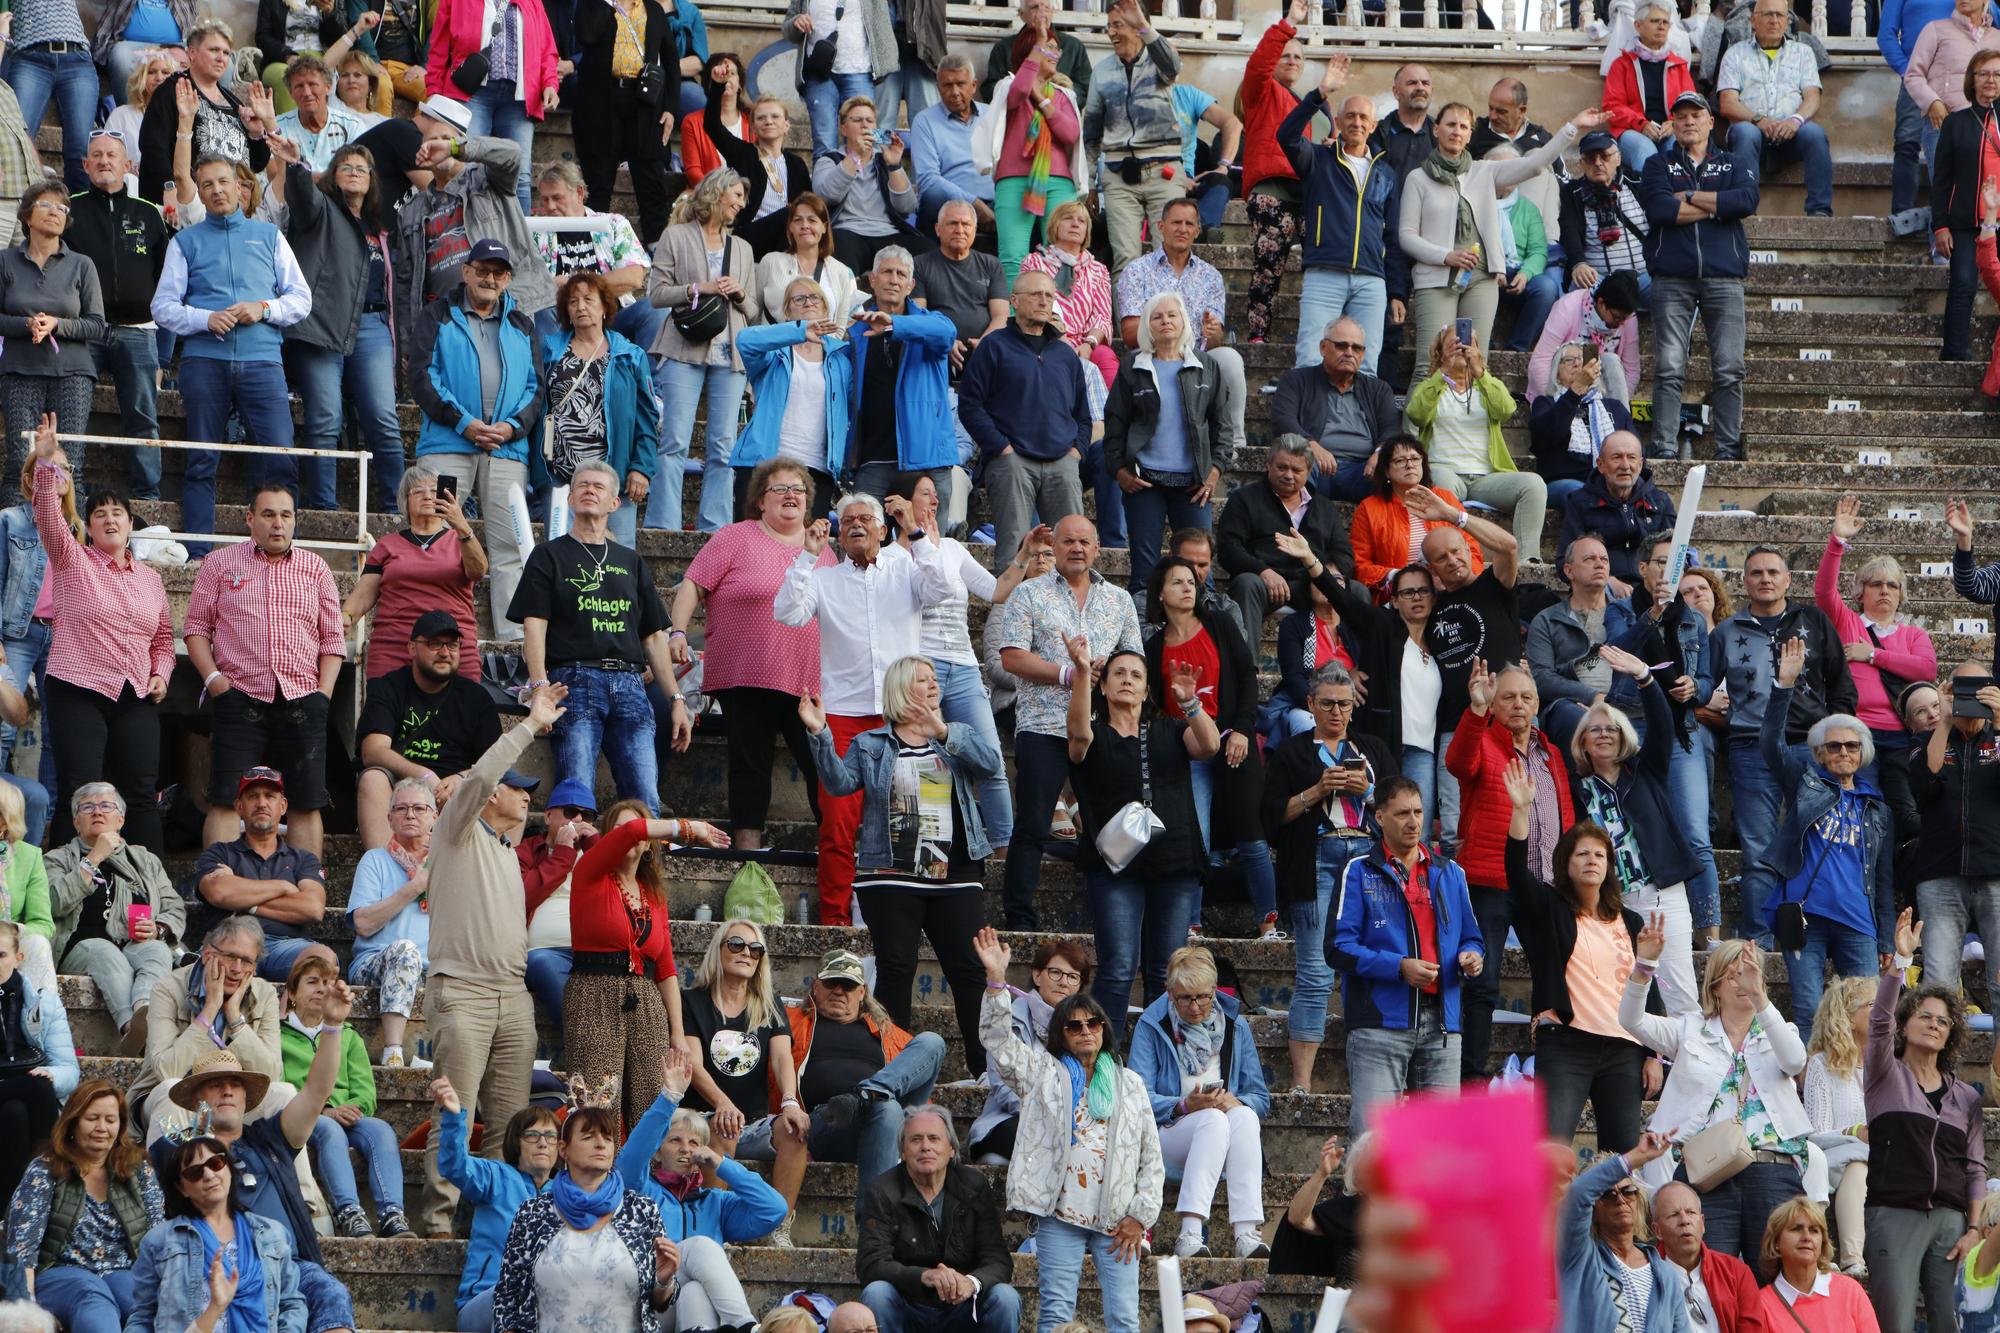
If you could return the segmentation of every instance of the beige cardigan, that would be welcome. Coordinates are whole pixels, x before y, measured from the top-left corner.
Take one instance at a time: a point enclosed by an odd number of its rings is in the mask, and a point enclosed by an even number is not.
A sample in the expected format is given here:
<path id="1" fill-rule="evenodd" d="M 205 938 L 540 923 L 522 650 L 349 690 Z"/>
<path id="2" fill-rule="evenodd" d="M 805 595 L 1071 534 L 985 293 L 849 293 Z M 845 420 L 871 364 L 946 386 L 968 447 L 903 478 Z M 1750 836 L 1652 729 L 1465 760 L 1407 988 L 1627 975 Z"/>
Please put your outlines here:
<path id="1" fill-rule="evenodd" d="M 710 281 L 708 254 L 702 224 L 692 221 L 667 226 L 657 243 L 647 281 L 648 296 L 654 306 L 667 308 L 670 316 L 662 322 L 650 352 L 682 363 L 703 364 L 708 359 L 708 344 L 689 343 L 672 323 L 671 312 L 689 306 L 688 284 Z M 730 306 L 728 330 L 732 369 L 741 374 L 744 366 L 734 344 L 745 327 L 764 321 L 754 254 L 747 240 L 728 234 L 725 272 L 739 283 L 744 295 Z"/>
<path id="2" fill-rule="evenodd" d="M 1410 263 L 1413 290 L 1446 287 L 1450 276 L 1443 259 L 1455 246 L 1458 192 L 1432 179 L 1419 163 L 1404 179 L 1397 241 Z M 1504 276 L 1505 258 L 1501 248 L 1496 186 L 1522 184 L 1559 159 L 1576 138 L 1575 127 L 1566 124 L 1543 146 L 1519 158 L 1473 162 L 1459 188 L 1471 203 L 1487 271 Z"/>

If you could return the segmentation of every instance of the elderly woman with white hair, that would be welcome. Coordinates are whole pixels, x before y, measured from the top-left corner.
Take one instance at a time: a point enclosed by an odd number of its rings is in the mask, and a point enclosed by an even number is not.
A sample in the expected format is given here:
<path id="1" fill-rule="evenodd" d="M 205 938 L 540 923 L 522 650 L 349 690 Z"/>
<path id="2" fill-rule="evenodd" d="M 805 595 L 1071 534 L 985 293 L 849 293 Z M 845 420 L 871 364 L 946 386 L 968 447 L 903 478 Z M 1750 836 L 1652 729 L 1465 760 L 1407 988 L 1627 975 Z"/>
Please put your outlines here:
<path id="1" fill-rule="evenodd" d="M 983 969 L 971 941 L 984 922 L 982 865 L 991 852 L 978 797 L 979 783 L 1002 770 L 1002 757 L 980 729 L 964 722 L 946 723 L 935 669 L 926 658 L 904 657 L 888 666 L 881 691 L 885 725 L 857 735 L 842 755 L 817 700 L 807 695 L 799 704 L 822 786 L 834 796 L 861 793 L 863 804 L 855 855 L 854 887 L 873 936 L 877 973 L 876 994 L 897 1024 L 908 1026 L 920 934 L 929 938 L 952 993 L 971 1075 L 983 1074 L 987 1061 L 978 1036 Z"/>
<path id="2" fill-rule="evenodd" d="M 1628 406 L 1602 387 L 1605 361 L 1595 343 L 1584 338 L 1562 345 L 1552 362 L 1550 391 L 1530 400 L 1530 444 L 1536 472 L 1545 480 L 1548 503 L 1557 507 L 1570 494 L 1582 488 L 1595 470 L 1604 440 L 1616 431 L 1633 431 L 1633 422 Z"/>
<path id="3" fill-rule="evenodd" d="M 1794 1022 L 1808 1038 L 1829 961 L 1836 976 L 1877 975 L 1894 957 L 1893 821 L 1887 802 L 1873 781 L 1862 774 L 1875 760 L 1875 745 L 1867 726 L 1850 714 L 1831 714 L 1815 723 L 1807 736 L 1808 761 L 1795 758 L 1784 736 L 1794 688 L 1805 661 L 1804 640 L 1794 637 L 1783 644 L 1760 733 L 1762 752 L 1785 803 L 1784 820 L 1770 845 L 1768 860 L 1780 890 L 1766 906 L 1767 922 L 1785 953 L 1790 979 Z"/>
<path id="4" fill-rule="evenodd" d="M 1687 34 L 1680 29 L 1674 7 L 1665 0 L 1642 0 L 1634 9 L 1628 0 L 1614 4 L 1604 69 L 1605 81 L 1602 105 L 1610 118 L 1606 130 L 1615 137 L 1625 165 L 1635 176 L 1662 147 L 1671 147 L 1671 106 L 1680 93 L 1696 90 L 1688 60 L 1691 53 Z"/>
<path id="5" fill-rule="evenodd" d="M 779 306 L 766 311 L 771 322 L 745 330 L 738 346 L 756 406 L 733 452 L 732 512 L 742 516 L 752 471 L 776 456 L 801 464 L 811 478 L 814 494 L 807 497 L 807 516 L 823 514 L 835 495 L 835 479 L 848 470 L 847 447 L 852 418 L 854 368 L 842 312 L 834 310 L 826 287 L 811 276 L 796 276 L 783 285 Z"/>
<path id="6" fill-rule="evenodd" d="M 364 678 L 371 681 L 411 663 L 411 633 L 419 616 L 437 608 L 452 614 L 464 643 L 477 643 L 479 635 L 473 592 L 490 567 L 487 555 L 466 517 L 456 492 L 440 492 L 438 471 L 421 461 L 405 469 L 399 482 L 398 505 L 407 526 L 376 538 L 364 561 L 363 572 L 342 606 L 343 627 L 349 631 L 373 612 L 364 658 Z M 460 654 L 459 673 L 477 682 L 481 668 L 477 651 Z"/>
<path id="7" fill-rule="evenodd" d="M 391 837 L 385 846 L 367 851 L 356 866 L 345 911 L 356 935 L 347 980 L 357 985 L 375 985 L 382 1043 L 380 1063 L 390 1068 L 404 1065 L 403 1037 L 428 965 L 428 856 L 431 832 L 437 817 L 437 805 L 430 783 L 407 777 L 393 786 L 386 814 Z"/>
<path id="8" fill-rule="evenodd" d="M 1142 595 L 1158 560 L 1165 531 L 1212 527 L 1212 497 L 1232 454 L 1222 435 L 1219 407 L 1221 380 L 1215 361 L 1195 347 L 1195 326 L 1179 291 L 1154 294 L 1140 311 L 1141 347 L 1111 383 L 1104 413 L 1104 467 L 1122 489 L 1131 556 L 1128 588 Z"/>
<path id="9" fill-rule="evenodd" d="M 1863 563 L 1857 575 L 1859 589 L 1853 606 L 1841 600 L 1840 583 L 1843 557 L 1864 526 L 1859 498 L 1849 493 L 1837 501 L 1830 535 L 1814 580 L 1815 603 L 1831 621 L 1841 641 L 1858 696 L 1857 714 L 1869 729 L 1884 759 L 1894 759 L 1923 738 L 1910 735 L 1896 709 L 1897 698 L 1911 683 L 1936 681 L 1939 669 L 1935 645 L 1925 628 L 1900 614 L 1907 580 L 1894 555 L 1876 555 Z"/>

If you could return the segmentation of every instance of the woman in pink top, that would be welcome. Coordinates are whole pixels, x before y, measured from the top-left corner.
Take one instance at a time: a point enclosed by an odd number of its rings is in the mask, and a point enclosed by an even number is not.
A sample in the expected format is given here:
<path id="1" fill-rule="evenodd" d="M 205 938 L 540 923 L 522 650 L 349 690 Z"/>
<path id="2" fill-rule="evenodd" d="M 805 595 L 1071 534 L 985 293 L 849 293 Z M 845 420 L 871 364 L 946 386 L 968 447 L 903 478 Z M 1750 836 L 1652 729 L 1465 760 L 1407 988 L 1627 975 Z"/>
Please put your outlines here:
<path id="1" fill-rule="evenodd" d="M 71 793 L 84 784 L 111 780 L 128 807 L 125 836 L 157 855 L 164 851 L 157 801 L 160 731 L 157 709 L 174 665 L 174 628 L 163 582 L 155 569 L 133 557 L 130 547 L 133 524 L 128 502 L 115 491 L 90 494 L 84 507 L 89 545 L 80 544 L 65 519 L 62 497 L 71 487 L 68 463 L 56 439 L 56 416 L 44 414 L 35 441 L 35 520 L 49 558 L 53 621 L 45 700 L 45 741 L 56 749 L 57 810 L 69 810 Z"/>
<path id="2" fill-rule="evenodd" d="M 1922 109 L 1933 132 L 1941 126 L 1946 115 L 1969 105 L 1966 71 L 1973 54 L 1981 50 L 2000 49 L 2000 30 L 1994 27 L 1988 0 L 1955 0 L 1954 12 L 1924 25 L 1915 41 L 1903 78 L 1904 87 L 1918 108 Z"/>
<path id="3" fill-rule="evenodd" d="M 817 626 L 787 627 L 774 620 L 773 604 L 784 575 L 803 547 L 813 483 L 805 464 L 779 456 L 761 464 L 750 474 L 743 512 L 759 516 L 727 525 L 708 538 L 676 591 L 670 611 L 672 654 L 677 663 L 693 661 L 686 632 L 699 602 L 706 607 L 706 648 L 702 661 L 702 690 L 720 701 L 728 721 L 729 818 L 732 846 L 753 850 L 764 846 L 776 737 L 782 733 L 818 816 L 818 782 L 808 738 L 797 713 L 799 698 L 820 689 L 820 646 Z M 834 548 L 830 543 L 819 563 L 834 563 Z"/>
<path id="4" fill-rule="evenodd" d="M 1761 1291 L 1763 1327 L 1773 1333 L 1880 1333 L 1880 1325 L 1866 1290 L 1853 1277 L 1834 1271 L 1827 1223 L 1822 1209 L 1802 1194 L 1776 1207 L 1767 1219 L 1761 1250 L 1765 1271 L 1774 1280 Z"/>
<path id="5" fill-rule="evenodd" d="M 1092 224 L 1089 210 L 1082 200 L 1072 200 L 1051 208 L 1045 220 L 1046 244 L 1021 261 L 1021 271 L 1047 273 L 1055 282 L 1058 294 L 1056 308 L 1064 340 L 1081 356 L 1093 363 L 1102 375 L 1107 392 L 1119 371 L 1119 361 L 1111 348 L 1113 299 L 1109 271 L 1090 251 Z"/>
<path id="6" fill-rule="evenodd" d="M 1084 193 L 1071 171 L 1082 164 L 1078 146 L 1080 119 L 1074 93 L 1055 82 L 1060 51 L 1051 36 L 1024 32 L 1016 42 L 1016 73 L 995 88 L 993 106 L 1003 117 L 994 158 L 995 212 L 999 256 L 1010 284 L 1018 274 L 1037 218 L 1046 218 L 1053 208 Z"/>
<path id="7" fill-rule="evenodd" d="M 438 491 L 439 473 L 419 463 L 405 470 L 400 482 L 398 510 L 408 517 L 408 527 L 378 539 L 367 557 L 362 574 L 342 607 L 343 628 L 349 631 L 372 610 L 374 614 L 365 650 L 364 679 L 372 681 L 411 662 L 409 641 L 414 623 L 426 610 L 445 609 L 457 620 L 462 642 L 476 646 L 479 636 L 473 598 L 476 585 L 488 570 L 488 558 L 463 513 L 456 494 L 444 495 Z M 459 674 L 476 681 L 482 675 L 479 653 L 468 650 L 460 654 Z"/>
<path id="8" fill-rule="evenodd" d="M 1904 592 L 1904 573 L 1895 557 L 1881 554 L 1866 561 L 1859 572 L 1858 610 L 1840 601 L 1839 586 L 1843 555 L 1863 527 L 1858 497 L 1849 494 L 1837 502 L 1830 539 L 1818 567 L 1815 583 L 1815 604 L 1830 618 L 1844 646 L 1859 698 L 1858 716 L 1873 732 L 1878 750 L 1893 754 L 1912 743 L 1895 710 L 1895 698 L 1908 682 L 1936 682 L 1938 670 L 1935 646 L 1924 628 L 1897 618 Z"/>

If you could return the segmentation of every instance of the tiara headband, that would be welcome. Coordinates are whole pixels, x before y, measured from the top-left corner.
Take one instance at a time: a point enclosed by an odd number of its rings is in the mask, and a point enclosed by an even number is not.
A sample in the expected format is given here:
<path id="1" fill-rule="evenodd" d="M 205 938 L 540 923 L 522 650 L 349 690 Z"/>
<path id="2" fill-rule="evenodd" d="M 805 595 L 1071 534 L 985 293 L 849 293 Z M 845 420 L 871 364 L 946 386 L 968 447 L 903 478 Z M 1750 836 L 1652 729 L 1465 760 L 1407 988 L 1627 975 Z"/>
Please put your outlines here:
<path id="1" fill-rule="evenodd" d="M 209 1103 L 205 1100 L 198 1103 L 198 1109 L 194 1112 L 169 1117 L 160 1136 L 178 1147 L 197 1139 L 211 1137 L 213 1132 L 213 1116 Z"/>
<path id="2" fill-rule="evenodd" d="M 616 1073 L 593 1077 L 573 1073 L 568 1076 L 564 1091 L 564 1100 L 571 1110 L 587 1108 L 598 1109 L 609 1109 L 618 1105 L 621 1079 Z"/>

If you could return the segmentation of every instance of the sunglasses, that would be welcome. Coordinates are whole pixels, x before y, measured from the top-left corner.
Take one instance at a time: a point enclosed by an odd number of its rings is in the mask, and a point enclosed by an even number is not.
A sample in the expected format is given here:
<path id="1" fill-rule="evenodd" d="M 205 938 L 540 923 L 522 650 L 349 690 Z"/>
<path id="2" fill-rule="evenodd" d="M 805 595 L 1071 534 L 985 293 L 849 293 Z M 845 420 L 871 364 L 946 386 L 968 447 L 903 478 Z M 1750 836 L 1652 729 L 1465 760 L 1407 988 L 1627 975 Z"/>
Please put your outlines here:
<path id="1" fill-rule="evenodd" d="M 741 954 L 746 953 L 758 958 L 764 957 L 767 952 L 767 947 L 764 943 L 740 937 L 732 937 L 724 940 L 724 948 L 732 953 Z"/>
<path id="2" fill-rule="evenodd" d="M 559 812 L 565 819 L 574 820 L 592 817 L 595 812 L 585 807 L 570 805 L 558 807 Z"/>
<path id="3" fill-rule="evenodd" d="M 821 978 L 820 984 L 841 993 L 850 993 L 861 989 L 860 983 L 844 978 L 827 979 Z"/>
<path id="4" fill-rule="evenodd" d="M 1828 740 L 1823 743 L 1823 749 L 1834 752 L 1842 752 L 1861 753 L 1862 743 L 1857 740 Z"/>
<path id="5" fill-rule="evenodd" d="M 1077 1035 L 1101 1031 L 1104 1026 L 1104 1020 L 1095 1017 L 1069 1019 L 1065 1022 L 1064 1029 L 1067 1034 Z"/>
<path id="6" fill-rule="evenodd" d="M 206 1175 L 213 1173 L 226 1173 L 229 1169 L 229 1160 L 226 1156 L 214 1155 L 200 1162 L 184 1167 L 180 1173 L 182 1180 L 191 1182 L 198 1181 Z"/>

